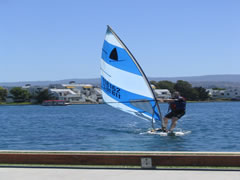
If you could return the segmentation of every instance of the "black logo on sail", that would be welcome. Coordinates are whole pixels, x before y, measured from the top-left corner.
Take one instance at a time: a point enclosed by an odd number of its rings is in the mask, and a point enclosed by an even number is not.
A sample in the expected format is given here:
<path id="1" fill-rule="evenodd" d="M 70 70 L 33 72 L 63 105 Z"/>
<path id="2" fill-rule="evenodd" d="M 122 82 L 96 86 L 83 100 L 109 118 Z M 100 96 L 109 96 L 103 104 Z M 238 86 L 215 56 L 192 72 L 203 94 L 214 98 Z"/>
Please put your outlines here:
<path id="1" fill-rule="evenodd" d="M 118 57 L 117 50 L 115 47 L 111 52 L 109 58 L 113 60 L 118 61 Z"/>

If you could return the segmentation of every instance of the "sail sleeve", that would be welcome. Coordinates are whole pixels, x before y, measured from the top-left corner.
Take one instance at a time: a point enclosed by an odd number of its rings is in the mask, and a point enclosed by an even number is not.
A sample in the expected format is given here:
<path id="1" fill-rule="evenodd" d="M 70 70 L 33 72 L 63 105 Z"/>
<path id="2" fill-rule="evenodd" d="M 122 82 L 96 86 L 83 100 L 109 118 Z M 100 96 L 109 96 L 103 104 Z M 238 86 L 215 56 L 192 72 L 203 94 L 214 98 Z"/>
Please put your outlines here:
<path id="1" fill-rule="evenodd" d="M 127 48 L 112 29 L 108 26 L 102 50 L 101 63 L 101 83 L 103 100 L 108 104 L 116 108 L 134 115 L 144 119 L 153 120 L 161 120 L 161 115 L 159 106 L 157 102 L 153 91 L 143 71 L 139 65 L 136 60 Z"/>

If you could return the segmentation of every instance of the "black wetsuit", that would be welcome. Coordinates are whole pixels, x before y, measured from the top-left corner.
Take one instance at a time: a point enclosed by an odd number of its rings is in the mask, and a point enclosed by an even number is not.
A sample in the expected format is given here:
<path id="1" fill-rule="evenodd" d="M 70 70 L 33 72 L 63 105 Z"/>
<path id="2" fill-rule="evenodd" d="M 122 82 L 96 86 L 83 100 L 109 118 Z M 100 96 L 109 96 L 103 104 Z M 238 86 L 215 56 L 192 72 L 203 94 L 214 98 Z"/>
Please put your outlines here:
<path id="1" fill-rule="evenodd" d="M 186 102 L 185 98 L 181 97 L 178 97 L 178 98 L 174 100 L 174 101 L 169 104 L 169 109 L 171 109 L 171 112 L 170 112 L 164 116 L 169 119 L 170 119 L 174 117 L 177 117 L 179 120 L 185 113 L 186 106 Z"/>

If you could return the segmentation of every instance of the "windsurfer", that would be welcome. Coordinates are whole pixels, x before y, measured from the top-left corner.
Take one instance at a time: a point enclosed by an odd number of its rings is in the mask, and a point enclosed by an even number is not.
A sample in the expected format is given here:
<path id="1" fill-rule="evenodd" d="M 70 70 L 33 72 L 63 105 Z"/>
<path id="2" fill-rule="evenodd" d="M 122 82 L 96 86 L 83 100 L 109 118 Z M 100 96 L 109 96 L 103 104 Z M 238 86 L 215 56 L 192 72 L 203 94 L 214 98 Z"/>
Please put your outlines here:
<path id="1" fill-rule="evenodd" d="M 167 127 L 169 118 L 170 120 L 171 118 L 172 122 L 169 130 L 171 133 L 176 126 L 177 122 L 185 113 L 186 106 L 186 102 L 185 98 L 181 97 L 179 91 L 178 93 L 177 91 L 172 94 L 172 98 L 170 99 L 158 99 L 159 101 L 164 102 L 168 102 L 169 104 L 169 108 L 168 112 L 165 116 L 162 123 L 162 129 L 160 129 L 164 132 L 168 132 Z"/>

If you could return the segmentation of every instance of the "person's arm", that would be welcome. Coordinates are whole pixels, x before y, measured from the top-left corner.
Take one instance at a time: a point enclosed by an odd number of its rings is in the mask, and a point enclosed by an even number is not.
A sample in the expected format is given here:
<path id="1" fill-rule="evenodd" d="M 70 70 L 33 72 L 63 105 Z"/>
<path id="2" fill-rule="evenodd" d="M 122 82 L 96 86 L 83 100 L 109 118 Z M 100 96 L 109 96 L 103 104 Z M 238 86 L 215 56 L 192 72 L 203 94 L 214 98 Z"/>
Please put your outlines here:
<path id="1" fill-rule="evenodd" d="M 160 102 L 169 102 L 167 103 L 171 102 L 174 102 L 176 100 L 174 99 L 166 99 L 158 98 L 156 99 Z"/>

